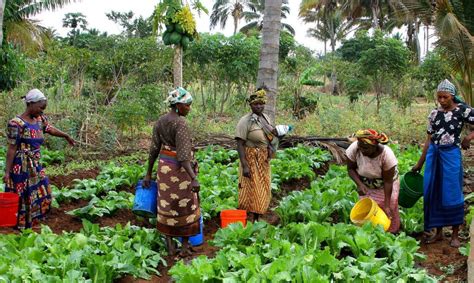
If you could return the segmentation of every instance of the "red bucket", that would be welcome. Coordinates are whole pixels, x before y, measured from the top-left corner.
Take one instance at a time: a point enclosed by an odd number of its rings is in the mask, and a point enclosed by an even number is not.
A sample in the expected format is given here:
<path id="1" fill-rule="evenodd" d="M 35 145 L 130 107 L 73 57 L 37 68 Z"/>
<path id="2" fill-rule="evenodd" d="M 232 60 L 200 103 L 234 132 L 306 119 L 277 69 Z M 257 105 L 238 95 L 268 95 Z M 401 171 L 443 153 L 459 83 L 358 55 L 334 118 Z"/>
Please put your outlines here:
<path id="1" fill-rule="evenodd" d="M 0 193 L 0 227 L 12 227 L 17 225 L 17 218 L 19 202 L 19 195 L 15 193 L 6 192 L 4 193 Z"/>
<path id="2" fill-rule="evenodd" d="M 246 210 L 224 210 L 220 212 L 221 223 L 221 227 L 223 228 L 227 227 L 230 223 L 241 222 L 243 226 L 246 226 L 246 220 L 247 216 L 246 214 Z"/>

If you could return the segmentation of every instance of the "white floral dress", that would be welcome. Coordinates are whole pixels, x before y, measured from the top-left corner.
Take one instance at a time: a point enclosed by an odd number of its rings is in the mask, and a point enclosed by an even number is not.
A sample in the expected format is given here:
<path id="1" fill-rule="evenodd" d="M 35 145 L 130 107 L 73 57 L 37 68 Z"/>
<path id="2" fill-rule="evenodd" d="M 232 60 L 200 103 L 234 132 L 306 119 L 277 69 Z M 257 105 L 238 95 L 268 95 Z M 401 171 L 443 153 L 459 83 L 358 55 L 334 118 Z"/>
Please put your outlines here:
<path id="1" fill-rule="evenodd" d="M 431 141 L 437 145 L 454 145 L 460 147 L 461 141 L 460 136 L 464 123 L 474 124 L 474 110 L 470 107 L 464 104 L 459 104 L 456 108 L 450 111 L 445 111 L 441 109 L 435 109 L 430 112 L 427 133 L 431 135 Z"/>

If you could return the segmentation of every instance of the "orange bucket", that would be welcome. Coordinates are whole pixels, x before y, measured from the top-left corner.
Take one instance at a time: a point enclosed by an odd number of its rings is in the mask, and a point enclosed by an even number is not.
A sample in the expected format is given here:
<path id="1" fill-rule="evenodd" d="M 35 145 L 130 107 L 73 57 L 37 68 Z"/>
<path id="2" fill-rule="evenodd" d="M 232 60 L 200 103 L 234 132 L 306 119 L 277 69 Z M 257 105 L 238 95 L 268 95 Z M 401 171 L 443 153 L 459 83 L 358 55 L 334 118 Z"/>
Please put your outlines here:
<path id="1" fill-rule="evenodd" d="M 241 222 L 243 226 L 246 226 L 247 215 L 245 210 L 224 210 L 220 212 L 221 223 L 221 227 L 223 228 L 227 227 L 230 223 Z"/>
<path id="2" fill-rule="evenodd" d="M 4 193 L 0 193 L 0 227 L 12 227 L 17 225 L 17 218 L 19 202 L 19 195 L 15 193 L 6 192 Z"/>

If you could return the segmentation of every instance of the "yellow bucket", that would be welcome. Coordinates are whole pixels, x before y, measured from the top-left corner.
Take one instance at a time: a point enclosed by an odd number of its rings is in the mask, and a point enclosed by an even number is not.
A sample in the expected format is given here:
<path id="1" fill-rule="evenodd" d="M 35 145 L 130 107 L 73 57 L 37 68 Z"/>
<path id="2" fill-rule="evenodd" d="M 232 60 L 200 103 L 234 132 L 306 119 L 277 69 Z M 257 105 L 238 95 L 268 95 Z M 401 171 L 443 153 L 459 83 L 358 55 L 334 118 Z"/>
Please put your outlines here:
<path id="1" fill-rule="evenodd" d="M 387 231 L 391 224 L 391 220 L 387 216 L 384 211 L 380 208 L 376 202 L 370 198 L 365 198 L 358 201 L 354 206 L 351 211 L 350 216 L 351 221 L 357 225 L 361 225 L 368 221 L 372 222 L 373 225 L 382 225 L 385 231 Z"/>

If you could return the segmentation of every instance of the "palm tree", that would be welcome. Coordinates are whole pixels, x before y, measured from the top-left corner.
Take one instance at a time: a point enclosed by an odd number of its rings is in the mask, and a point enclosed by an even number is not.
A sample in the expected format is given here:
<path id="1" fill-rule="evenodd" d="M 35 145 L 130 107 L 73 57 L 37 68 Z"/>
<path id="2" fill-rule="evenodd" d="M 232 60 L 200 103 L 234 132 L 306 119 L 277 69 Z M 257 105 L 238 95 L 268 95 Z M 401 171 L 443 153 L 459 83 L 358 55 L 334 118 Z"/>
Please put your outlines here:
<path id="1" fill-rule="evenodd" d="M 473 84 L 474 80 L 473 76 L 474 66 L 474 40 L 473 36 L 474 32 L 474 6 L 471 1 L 455 0 L 400 0 L 407 10 L 423 20 L 427 24 L 432 23 L 435 31 L 435 34 L 438 39 L 435 44 L 439 49 L 444 58 L 448 61 L 453 71 L 452 75 L 463 95 L 467 103 L 472 104 L 474 100 Z M 429 4 L 429 9 L 426 8 Z"/>
<path id="2" fill-rule="evenodd" d="M 473 20 L 474 6 L 466 1 L 437 0 L 435 12 L 435 17 L 434 24 L 438 40 L 435 44 L 440 47 L 443 55 L 448 61 L 460 78 L 457 82 L 461 89 L 467 102 L 472 105 L 474 102 L 473 83 L 474 59 L 474 39 L 472 35 L 474 34 L 474 22 Z M 463 6 L 457 6 L 458 9 L 454 9 L 452 2 L 458 2 L 455 4 Z"/>
<path id="3" fill-rule="evenodd" d="M 327 25 L 327 29 L 333 53 L 335 51 L 336 39 L 336 33 L 334 17 L 340 17 L 340 8 L 339 10 L 340 4 L 337 0 L 302 0 L 300 7 L 299 16 L 307 21 L 314 21 L 314 19 L 318 19 L 325 22 Z M 337 80 L 335 67 L 334 67 L 331 74 L 331 89 L 332 94 L 338 94 L 337 85 Z"/>
<path id="4" fill-rule="evenodd" d="M 327 16 L 321 15 L 314 11 L 309 11 L 304 14 L 303 19 L 304 23 L 316 23 L 316 27 L 312 28 L 309 28 L 307 32 L 308 36 L 313 37 L 324 42 L 324 54 L 326 54 L 326 44 L 328 40 L 330 43 L 332 52 L 336 51 L 335 50 L 336 43 L 346 38 L 353 29 L 353 27 L 357 25 L 356 21 L 352 19 L 345 19 L 342 15 L 342 11 L 338 10 L 333 13 Z"/>
<path id="5" fill-rule="evenodd" d="M 5 8 L 6 0 L 0 0 L 0 48 L 1 48 L 3 41 L 3 24 L 4 12 Z"/>
<path id="6" fill-rule="evenodd" d="M 45 10 L 55 10 L 75 0 L 9 0 L 5 3 L 3 19 L 0 16 L 0 27 L 2 27 L 6 40 L 20 46 L 24 49 L 33 47 L 35 49 L 42 49 L 47 29 L 38 25 L 37 21 L 29 19 L 30 17 L 38 14 Z"/>
<path id="7" fill-rule="evenodd" d="M 267 89 L 268 99 L 265 109 L 265 113 L 269 115 L 272 120 L 275 121 L 276 103 L 279 56 L 279 44 L 281 25 L 281 18 L 282 0 L 265 0 L 265 7 L 262 32 L 262 43 L 260 55 L 259 67 L 257 77 L 257 87 L 263 87 Z"/>
<path id="8" fill-rule="evenodd" d="M 360 19 L 371 18 L 371 25 L 364 28 L 371 27 L 375 29 L 385 29 L 390 21 L 390 16 L 394 11 L 394 6 L 398 0 L 345 0 L 343 4 L 344 15 L 345 14 L 351 18 L 356 18 Z M 394 27 L 388 26 L 389 29 Z"/>
<path id="9" fill-rule="evenodd" d="M 261 32 L 263 25 L 263 16 L 265 8 L 265 0 L 249 0 L 246 5 L 250 11 L 244 11 L 243 14 L 245 21 L 250 23 L 247 24 L 240 29 L 240 32 L 247 33 L 251 30 L 255 29 Z M 286 19 L 288 14 L 290 13 L 290 9 L 288 5 L 288 0 L 282 0 L 281 17 L 282 19 Z M 290 25 L 282 22 L 282 29 L 283 29 L 290 33 L 294 36 L 295 32 L 294 28 Z"/>
<path id="10" fill-rule="evenodd" d="M 217 26 L 219 22 L 222 29 L 225 27 L 229 16 L 233 17 L 234 27 L 234 35 L 237 32 L 240 20 L 243 18 L 244 12 L 244 7 L 248 0 L 216 0 L 213 6 L 212 11 L 210 18 L 210 28 L 212 29 Z"/>

